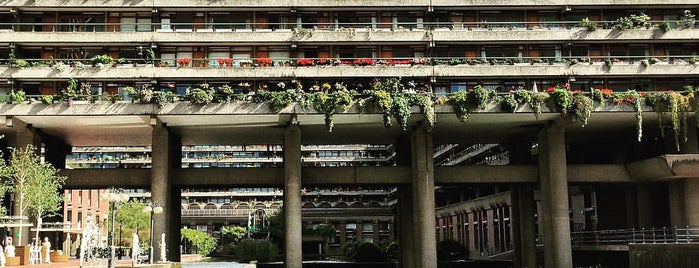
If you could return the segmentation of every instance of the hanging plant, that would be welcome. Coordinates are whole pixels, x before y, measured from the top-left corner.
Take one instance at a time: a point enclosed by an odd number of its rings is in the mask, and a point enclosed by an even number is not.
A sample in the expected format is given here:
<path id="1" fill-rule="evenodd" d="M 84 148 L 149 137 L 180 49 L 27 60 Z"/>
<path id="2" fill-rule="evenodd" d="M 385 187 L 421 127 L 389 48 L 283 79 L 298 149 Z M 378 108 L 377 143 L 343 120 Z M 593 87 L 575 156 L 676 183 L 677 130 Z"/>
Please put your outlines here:
<path id="1" fill-rule="evenodd" d="M 371 92 L 372 97 L 374 102 L 379 108 L 383 113 L 383 119 L 384 125 L 387 129 L 392 126 L 391 117 L 393 102 L 393 98 L 389 92 L 382 90 L 377 90 Z"/>
<path id="2" fill-rule="evenodd" d="M 294 89 L 288 89 L 283 91 L 260 91 L 256 94 L 259 101 L 267 101 L 269 105 L 269 108 L 272 113 L 278 113 L 289 105 L 296 100 L 299 95 Z"/>
<path id="3" fill-rule="evenodd" d="M 452 106 L 457 117 L 460 121 L 465 123 L 469 118 L 470 114 L 477 109 L 483 109 L 488 102 L 496 97 L 496 93 L 492 91 L 492 94 L 486 89 L 478 85 L 472 89 L 465 91 L 460 91 L 450 95 L 447 101 Z"/>
<path id="4" fill-rule="evenodd" d="M 509 94 L 505 95 L 500 103 L 502 109 L 514 113 L 520 106 L 531 102 L 532 98 L 532 92 L 528 90 L 522 89 L 514 91 L 510 91 Z"/>
<path id="5" fill-rule="evenodd" d="M 589 119 L 594 108 L 594 101 L 589 97 L 580 92 L 578 92 L 573 94 L 571 108 L 573 113 L 577 119 L 581 122 L 581 126 L 583 127 L 587 125 Z"/>
<path id="6" fill-rule="evenodd" d="M 356 94 L 356 92 L 338 91 L 332 93 L 322 92 L 317 92 L 313 94 L 308 94 L 306 95 L 313 95 L 313 97 L 309 99 L 313 102 L 313 107 L 316 111 L 321 112 L 325 115 L 325 122 L 328 132 L 332 132 L 334 125 L 333 115 L 337 112 L 337 108 L 339 107 L 343 110 L 346 110 L 350 108 L 352 103 L 352 96 Z"/>
<path id="7" fill-rule="evenodd" d="M 687 116 L 689 109 L 690 98 L 694 96 L 684 96 L 676 92 L 670 91 L 666 92 L 648 94 L 645 102 L 651 106 L 658 116 L 658 122 L 661 134 L 664 138 L 664 125 L 663 118 L 665 113 L 669 112 L 671 116 L 671 123 L 676 149 L 678 152 L 680 149 L 680 141 L 684 139 L 685 143 L 687 139 L 686 135 L 687 127 Z"/>
<path id="8" fill-rule="evenodd" d="M 629 90 L 625 92 L 612 92 L 609 89 L 610 94 L 608 96 L 604 90 L 605 89 L 601 89 L 602 93 L 610 99 L 613 104 L 618 105 L 625 103 L 633 106 L 635 112 L 636 120 L 637 140 L 640 142 L 642 139 L 642 126 L 643 122 L 642 113 L 642 108 L 643 98 L 642 94 L 634 90 Z"/>
<path id="9" fill-rule="evenodd" d="M 549 94 L 550 96 L 549 100 L 551 100 L 550 105 L 551 110 L 557 111 L 563 116 L 567 115 L 572 105 L 573 98 L 573 94 L 569 90 L 562 88 L 557 87 Z"/>
<path id="10" fill-rule="evenodd" d="M 410 95 L 410 106 L 415 105 L 419 106 L 422 112 L 425 119 L 426 126 L 425 126 L 428 131 L 432 129 L 435 123 L 435 114 L 434 103 L 432 99 L 432 94 L 426 95 L 419 94 Z"/>
<path id="11" fill-rule="evenodd" d="M 174 102 L 176 97 L 174 93 L 170 91 L 165 92 L 163 91 L 156 91 L 154 92 L 153 93 L 153 100 L 155 104 L 156 104 L 158 108 L 162 108 L 163 107 L 165 103 Z"/>
<path id="12" fill-rule="evenodd" d="M 592 99 L 599 102 L 603 105 L 611 98 L 613 91 L 610 89 L 592 89 Z"/>
<path id="13" fill-rule="evenodd" d="M 540 92 L 538 93 L 534 93 L 531 100 L 530 105 L 532 108 L 534 112 L 535 117 L 537 120 L 542 112 L 542 105 L 546 103 L 550 97 L 549 93 L 544 92 Z"/>
<path id="14" fill-rule="evenodd" d="M 201 105 L 209 104 L 213 101 L 214 89 L 210 88 L 208 84 L 203 84 L 198 88 L 187 88 L 186 93 L 186 97 L 192 104 Z"/>
<path id="15" fill-rule="evenodd" d="M 398 122 L 402 130 L 406 132 L 408 124 L 408 119 L 412 113 L 411 104 L 409 98 L 404 94 L 396 94 L 393 98 L 393 104 L 392 102 L 391 112 Z"/>

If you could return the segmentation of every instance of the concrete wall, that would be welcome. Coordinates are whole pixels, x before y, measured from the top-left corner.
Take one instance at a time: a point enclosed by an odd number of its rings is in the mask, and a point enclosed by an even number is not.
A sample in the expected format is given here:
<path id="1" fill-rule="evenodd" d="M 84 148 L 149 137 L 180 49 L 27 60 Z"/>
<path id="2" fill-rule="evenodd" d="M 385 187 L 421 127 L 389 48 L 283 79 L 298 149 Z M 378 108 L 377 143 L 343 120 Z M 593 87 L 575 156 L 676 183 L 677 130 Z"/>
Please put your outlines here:
<path id="1" fill-rule="evenodd" d="M 694 268 L 699 267 L 699 244 L 695 243 L 690 244 L 629 244 L 629 252 L 630 268 L 653 268 L 662 267 L 685 268 Z"/>
<path id="2" fill-rule="evenodd" d="M 640 64 L 616 63 L 610 69 L 601 63 L 568 65 L 561 63 L 551 65 L 547 64 L 539 64 L 531 65 L 527 63 L 514 65 L 458 65 L 454 66 L 446 65 L 429 66 L 421 65 L 411 66 L 407 65 L 389 66 L 327 66 L 305 67 L 272 67 L 250 68 L 239 67 L 227 68 L 196 68 L 154 67 L 150 66 L 140 67 L 86 67 L 82 68 L 68 67 L 63 71 L 59 71 L 54 68 L 48 67 L 16 68 L 0 67 L 0 73 L 6 74 L 6 78 L 23 80 L 36 79 L 66 79 L 70 78 L 83 79 L 145 79 L 174 78 L 207 79 L 211 77 L 246 78 L 343 77 L 450 77 L 476 78 L 484 76 L 499 77 L 517 77 L 534 75 L 583 77 L 588 76 L 636 76 L 641 75 L 656 76 L 673 76 L 678 74 L 689 75 L 699 75 L 699 64 L 678 63 L 674 64 L 661 63 L 645 67 Z"/>
<path id="3" fill-rule="evenodd" d="M 94 7 L 98 8 L 109 7 L 133 8 L 168 7 L 230 7 L 245 8 L 268 7 L 308 8 L 321 7 L 383 7 L 387 8 L 404 7 L 422 7 L 433 6 L 437 9 L 441 7 L 467 6 L 476 7 L 491 7 L 495 6 L 506 7 L 514 7 L 538 5 L 554 8 L 560 8 L 564 6 L 595 6 L 599 5 L 610 6 L 649 5 L 657 5 L 657 1 L 651 0 L 571 0 L 567 1 L 561 0 L 459 0 L 392 0 L 384 1 L 362 0 L 265 0 L 261 1 L 251 0 L 219 0 L 215 1 L 197 0 L 154 0 L 140 1 L 136 0 L 114 1 L 106 1 L 90 0 L 86 1 L 74 0 L 63 1 L 59 0 L 36 1 L 10 0 L 3 4 L 4 6 L 45 7 Z M 666 0 L 663 5 L 681 5 L 686 6 L 699 5 L 699 0 Z"/>

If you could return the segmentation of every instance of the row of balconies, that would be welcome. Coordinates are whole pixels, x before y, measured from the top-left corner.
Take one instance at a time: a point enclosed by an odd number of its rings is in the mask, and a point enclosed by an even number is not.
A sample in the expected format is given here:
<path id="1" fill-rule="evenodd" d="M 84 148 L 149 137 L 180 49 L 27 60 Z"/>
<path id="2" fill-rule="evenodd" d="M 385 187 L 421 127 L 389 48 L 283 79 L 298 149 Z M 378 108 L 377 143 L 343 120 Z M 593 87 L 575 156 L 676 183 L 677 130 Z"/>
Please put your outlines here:
<path id="1" fill-rule="evenodd" d="M 3 3 L 4 8 L 18 8 L 22 10 L 35 10 L 43 8 L 79 8 L 87 10 L 100 10 L 107 8 L 141 9 L 146 8 L 218 8 L 222 7 L 242 9 L 251 8 L 264 8 L 268 7 L 292 9 L 312 9 L 353 7 L 368 8 L 382 7 L 393 10 L 397 8 L 423 8 L 427 10 L 437 10 L 443 7 L 463 7 L 478 8 L 503 7 L 520 8 L 524 6 L 566 10 L 572 7 L 581 6 L 585 8 L 599 6 L 656 6 L 661 3 L 657 0 L 564 0 L 539 1 L 535 0 L 500 0 L 496 1 L 488 0 L 395 0 L 381 1 L 359 0 L 352 1 L 332 0 L 246 0 L 227 1 L 221 0 L 216 1 L 204 0 L 158 0 L 144 1 L 128 0 L 124 1 L 70 0 L 50 0 L 36 1 L 10 0 Z M 695 0 L 664 0 L 661 5 L 668 6 L 698 6 L 699 2 Z"/>
<path id="2" fill-rule="evenodd" d="M 17 68 L 6 66 L 0 66 L 0 70 L 4 79 L 25 80 L 62 80 L 71 78 L 100 80 L 137 79 L 210 79 L 215 77 L 257 79 L 281 78 L 279 79 L 298 78 L 355 77 L 503 77 L 529 76 L 564 77 L 575 76 L 579 77 L 592 76 L 670 76 L 699 74 L 699 56 L 679 56 L 666 59 L 643 57 L 594 57 L 549 59 L 545 58 L 462 58 L 440 59 L 441 64 L 431 65 L 434 60 L 423 58 L 415 60 L 406 59 L 413 64 L 375 64 L 383 60 L 371 60 L 373 65 L 360 66 L 354 65 L 345 65 L 254 67 L 207 67 L 203 68 L 155 67 L 148 65 L 133 66 L 71 67 L 64 65 L 60 68 L 53 66 Z M 415 65 L 416 61 L 423 61 L 428 63 Z M 384 61 L 405 61 L 385 59 Z"/>
<path id="3" fill-rule="evenodd" d="M 582 27 L 563 28 L 551 26 L 562 22 L 548 24 L 539 22 L 529 24 L 525 22 L 514 22 L 512 23 L 482 24 L 457 23 L 451 26 L 431 29 L 426 27 L 410 29 L 401 27 L 373 28 L 366 27 L 326 29 L 322 28 L 302 29 L 236 29 L 221 29 L 207 28 L 201 29 L 163 30 L 140 32 L 17 32 L 10 30 L 0 31 L 0 40 L 6 43 L 67 45 L 74 44 L 108 44 L 157 43 L 177 44 L 202 43 L 250 44 L 257 43 L 303 44 L 312 43 L 398 42 L 433 45 L 441 43 L 478 43 L 523 42 L 527 43 L 560 41 L 573 42 L 623 41 L 629 40 L 651 42 L 678 40 L 699 40 L 699 29 L 684 29 L 664 31 L 658 28 L 624 30 L 604 29 L 590 31 Z"/>

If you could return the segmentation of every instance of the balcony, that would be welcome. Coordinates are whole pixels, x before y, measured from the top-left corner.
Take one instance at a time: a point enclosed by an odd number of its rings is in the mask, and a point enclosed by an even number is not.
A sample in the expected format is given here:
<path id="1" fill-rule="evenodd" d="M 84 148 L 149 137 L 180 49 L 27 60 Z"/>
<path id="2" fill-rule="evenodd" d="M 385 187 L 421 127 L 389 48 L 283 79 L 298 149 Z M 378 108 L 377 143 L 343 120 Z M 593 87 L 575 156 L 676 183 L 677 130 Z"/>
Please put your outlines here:
<path id="1" fill-rule="evenodd" d="M 270 67 L 221 67 L 209 65 L 210 59 L 195 59 L 194 62 L 204 62 L 203 67 L 156 67 L 151 64 L 116 64 L 93 68 L 87 60 L 75 67 L 53 61 L 33 59 L 25 60 L 24 66 L 36 66 L 19 68 L 10 64 L 0 65 L 0 70 L 5 79 L 26 80 L 63 80 L 71 78 L 95 80 L 170 79 L 171 78 L 201 80 L 217 77 L 254 80 L 263 79 L 350 77 L 366 78 L 379 77 L 453 77 L 457 78 L 482 77 L 515 77 L 524 76 L 547 77 L 587 77 L 647 76 L 651 77 L 699 75 L 699 58 L 695 56 L 676 56 L 660 58 L 624 56 L 626 57 L 592 57 L 554 58 L 530 57 L 508 58 L 501 57 L 481 58 L 431 58 L 409 59 L 361 59 L 367 62 L 357 66 L 352 59 L 344 60 L 332 60 L 337 63 L 321 65 L 296 64 Z M 303 59 L 314 64 L 329 59 Z M 6 63 L 11 60 L 0 60 Z M 250 62 L 258 60 L 251 58 Z"/>
<path id="2" fill-rule="evenodd" d="M 568 41 L 642 40 L 646 41 L 695 40 L 699 38 L 699 28 L 679 29 L 663 31 L 658 26 L 664 21 L 651 21 L 653 27 L 627 30 L 601 29 L 590 31 L 583 27 L 577 27 L 579 21 L 550 21 L 548 22 L 456 22 L 448 23 L 418 22 L 352 24 L 322 23 L 313 24 L 313 28 L 301 28 L 298 24 L 216 23 L 195 24 L 191 23 L 145 23 L 137 24 L 113 23 L 0 23 L 0 38 L 6 42 L 22 44 L 99 44 L 108 43 L 114 45 L 140 43 L 190 44 L 225 43 L 254 44 L 327 43 L 344 43 L 349 44 L 360 42 L 424 44 L 428 42 L 443 43 L 470 43 L 506 41 L 513 42 Z M 611 26 L 612 21 L 597 21 L 600 25 Z M 138 31 L 119 31 L 127 27 Z"/>
<path id="3" fill-rule="evenodd" d="M 216 7 L 237 8 L 241 9 L 274 7 L 299 8 L 307 9 L 336 7 L 371 8 L 411 8 L 424 10 L 427 6 L 436 9 L 451 7 L 491 7 L 495 6 L 506 7 L 537 6 L 553 8 L 560 8 L 566 6 L 597 6 L 601 5 L 608 6 L 656 6 L 659 2 L 651 0 L 623 0 L 619 1 L 581 0 L 571 0 L 567 1 L 559 0 L 545 1 L 523 0 L 494 1 L 482 0 L 460 0 L 456 1 L 446 0 L 435 0 L 431 1 L 423 0 L 357 1 L 348 1 L 336 0 L 332 1 L 314 0 L 307 1 L 301 0 L 284 0 L 280 1 L 270 0 L 261 1 L 249 0 L 232 1 L 177 0 L 131 1 L 99 1 L 95 0 L 81 1 L 72 0 L 68 1 L 50 0 L 38 2 L 30 2 L 18 0 L 10 0 L 3 6 L 12 7 L 24 7 L 21 9 L 54 8 L 73 8 L 77 7 L 88 8 L 119 8 L 130 9 L 173 8 Z M 663 2 L 663 5 L 695 6 L 699 4 L 696 0 L 668 0 Z"/>

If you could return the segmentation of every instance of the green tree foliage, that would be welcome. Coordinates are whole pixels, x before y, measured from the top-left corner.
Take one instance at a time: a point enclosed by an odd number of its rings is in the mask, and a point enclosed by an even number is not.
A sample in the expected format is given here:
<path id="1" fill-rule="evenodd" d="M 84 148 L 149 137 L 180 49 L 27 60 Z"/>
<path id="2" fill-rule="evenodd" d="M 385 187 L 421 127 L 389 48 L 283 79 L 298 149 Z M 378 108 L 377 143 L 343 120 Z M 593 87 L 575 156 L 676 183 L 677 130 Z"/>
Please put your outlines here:
<path id="1" fill-rule="evenodd" d="M 193 244 L 197 249 L 197 253 L 203 256 L 208 256 L 215 248 L 217 244 L 217 239 L 208 234 L 204 232 L 192 229 L 183 228 L 181 231 L 181 240 L 187 240 Z"/>
<path id="2" fill-rule="evenodd" d="M 241 240 L 247 235 L 247 231 L 246 228 L 240 226 L 234 225 L 230 226 L 225 226 L 221 228 L 221 241 L 219 241 L 223 244 L 227 244 L 231 243 L 235 244 L 237 243 Z"/>
<path id="3" fill-rule="evenodd" d="M 246 263 L 255 260 L 259 262 L 267 262 L 275 260 L 278 254 L 278 249 L 271 241 L 267 240 L 256 240 L 246 239 L 239 242 L 234 249 L 235 255 L 237 260 L 242 263 Z"/>
<path id="4" fill-rule="evenodd" d="M 125 227 L 131 229 L 135 229 L 135 231 L 148 229 L 150 226 L 149 216 L 150 217 L 149 213 L 144 210 L 146 204 L 136 201 L 131 201 L 124 204 L 117 208 L 116 212 L 115 221 L 122 224 Z"/>
<path id="5" fill-rule="evenodd" d="M 60 209 L 63 198 L 59 191 L 65 181 L 65 177 L 58 176 L 58 170 L 48 163 L 42 163 L 38 154 L 36 154 L 37 149 L 33 145 L 29 145 L 24 148 L 17 148 L 12 152 L 10 165 L 0 164 L 0 176 L 2 176 L 5 184 L 11 192 L 15 194 L 18 205 L 18 212 L 19 216 L 25 216 L 29 213 L 37 218 L 37 224 L 41 225 L 41 218 Z M 20 229 L 18 237 L 20 241 L 23 234 Z"/>

